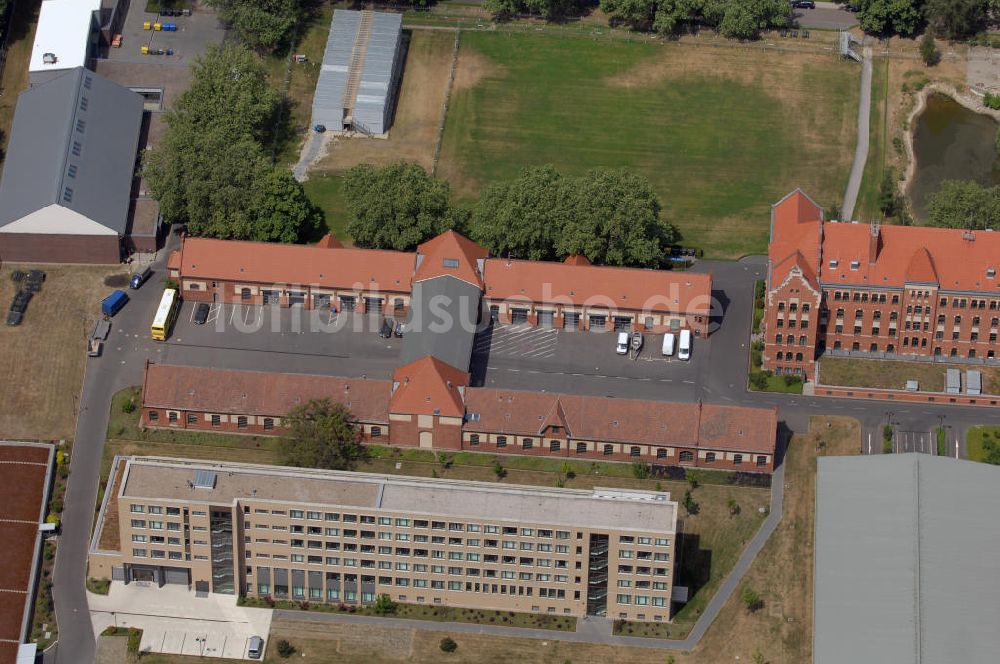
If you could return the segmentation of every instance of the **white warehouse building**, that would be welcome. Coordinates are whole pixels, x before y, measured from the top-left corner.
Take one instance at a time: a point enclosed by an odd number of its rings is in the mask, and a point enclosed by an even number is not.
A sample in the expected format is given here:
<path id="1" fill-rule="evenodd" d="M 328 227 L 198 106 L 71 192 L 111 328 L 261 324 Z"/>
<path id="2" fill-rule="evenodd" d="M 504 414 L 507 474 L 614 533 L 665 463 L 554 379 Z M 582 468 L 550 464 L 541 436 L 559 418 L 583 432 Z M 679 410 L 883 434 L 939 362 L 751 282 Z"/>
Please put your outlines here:
<path id="1" fill-rule="evenodd" d="M 345 10 L 337 9 L 334 14 L 312 106 L 312 123 L 335 132 L 357 132 L 368 135 L 381 135 L 387 133 L 391 121 L 397 94 L 402 63 L 401 15 L 381 12 Z"/>

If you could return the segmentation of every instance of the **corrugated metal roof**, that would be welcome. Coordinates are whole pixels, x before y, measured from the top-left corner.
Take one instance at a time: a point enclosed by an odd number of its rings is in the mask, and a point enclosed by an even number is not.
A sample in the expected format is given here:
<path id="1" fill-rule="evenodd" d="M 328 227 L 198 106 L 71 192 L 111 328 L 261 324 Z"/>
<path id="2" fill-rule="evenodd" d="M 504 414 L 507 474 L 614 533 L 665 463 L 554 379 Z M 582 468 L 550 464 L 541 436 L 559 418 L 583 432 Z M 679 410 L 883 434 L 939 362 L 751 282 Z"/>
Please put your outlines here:
<path id="1" fill-rule="evenodd" d="M 1000 499 L 1000 469 L 986 464 L 920 454 L 820 458 L 818 465 L 815 551 L 814 662 L 818 664 L 849 662 L 877 662 L 884 664 L 955 662 L 982 664 L 995 662 L 1000 648 L 1000 602 L 996 601 L 1000 588 L 1000 529 L 995 524 L 994 506 Z"/>
<path id="2" fill-rule="evenodd" d="M 61 205 L 124 235 L 126 225 L 143 111 L 141 96 L 79 66 L 23 92 L 18 97 L 0 188 L 0 228 L 51 204 Z"/>
<path id="3" fill-rule="evenodd" d="M 353 121 L 371 133 L 384 133 L 391 104 L 401 33 L 401 14 L 372 12 L 370 32 L 363 57 L 359 83 L 353 100 L 345 99 L 350 75 L 350 66 L 362 19 L 362 12 L 338 9 L 334 12 L 321 70 L 314 97 L 312 111 L 312 124 L 322 124 L 333 130 L 339 130 L 342 126 L 345 108 L 353 107 Z"/>

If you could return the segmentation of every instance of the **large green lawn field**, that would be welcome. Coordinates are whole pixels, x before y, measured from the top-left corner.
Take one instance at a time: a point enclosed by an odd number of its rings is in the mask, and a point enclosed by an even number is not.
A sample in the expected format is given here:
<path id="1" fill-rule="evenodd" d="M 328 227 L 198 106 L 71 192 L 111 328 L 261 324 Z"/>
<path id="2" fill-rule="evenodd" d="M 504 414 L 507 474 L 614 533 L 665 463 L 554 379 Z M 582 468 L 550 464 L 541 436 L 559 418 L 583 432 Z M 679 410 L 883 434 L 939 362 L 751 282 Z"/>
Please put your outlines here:
<path id="1" fill-rule="evenodd" d="M 628 167 L 647 176 L 662 198 L 665 216 L 679 226 L 686 244 L 704 248 L 708 256 L 731 257 L 766 251 L 770 205 L 798 185 L 827 207 L 840 204 L 855 143 L 859 69 L 832 56 L 734 48 L 711 48 L 680 44 L 618 42 L 566 36 L 477 32 L 464 32 L 446 125 L 439 174 L 449 180 L 459 198 L 473 199 L 484 184 L 513 176 L 523 165 L 552 163 L 565 172 L 576 173 L 595 166 Z"/>

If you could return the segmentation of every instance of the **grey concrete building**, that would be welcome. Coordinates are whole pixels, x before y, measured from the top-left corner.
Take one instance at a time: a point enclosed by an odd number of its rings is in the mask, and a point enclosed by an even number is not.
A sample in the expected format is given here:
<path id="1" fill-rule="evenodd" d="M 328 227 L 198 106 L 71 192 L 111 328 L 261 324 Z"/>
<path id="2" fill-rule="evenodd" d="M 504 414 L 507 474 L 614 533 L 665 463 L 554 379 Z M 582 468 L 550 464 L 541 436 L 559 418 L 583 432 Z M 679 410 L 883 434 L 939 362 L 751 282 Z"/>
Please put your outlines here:
<path id="1" fill-rule="evenodd" d="M 353 131 L 370 135 L 379 135 L 388 132 L 395 103 L 402 63 L 402 45 L 401 14 L 336 9 L 334 13 L 312 108 L 312 125 L 322 125 L 331 131 Z"/>
<path id="2" fill-rule="evenodd" d="M 890 664 L 941 663 L 984 664 L 996 662 L 1000 646 L 1000 602 L 996 601 L 1000 588 L 1000 528 L 996 527 L 995 507 L 1000 501 L 1000 469 L 986 464 L 920 454 L 820 458 L 818 464 L 814 586 L 814 664 L 838 664 L 845 662 Z"/>
<path id="3" fill-rule="evenodd" d="M 13 261 L 88 263 L 116 263 L 120 261 L 122 241 L 128 230 L 130 203 L 143 115 L 142 97 L 80 66 L 53 77 L 19 94 L 0 186 L 0 260 Z"/>

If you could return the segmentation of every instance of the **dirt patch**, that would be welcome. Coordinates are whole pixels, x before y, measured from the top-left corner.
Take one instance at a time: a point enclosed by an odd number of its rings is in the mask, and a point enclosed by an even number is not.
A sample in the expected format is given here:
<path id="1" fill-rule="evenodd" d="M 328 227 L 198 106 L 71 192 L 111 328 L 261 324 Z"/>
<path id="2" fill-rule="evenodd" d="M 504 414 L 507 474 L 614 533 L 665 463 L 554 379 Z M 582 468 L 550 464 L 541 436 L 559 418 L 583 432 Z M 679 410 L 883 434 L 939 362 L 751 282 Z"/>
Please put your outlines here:
<path id="1" fill-rule="evenodd" d="M 105 514 L 102 531 L 100 534 L 98 548 L 103 551 L 118 551 L 120 547 L 119 525 L 120 519 L 117 496 L 124 473 L 126 464 L 125 460 L 121 460 L 113 472 L 114 476 L 106 489 L 106 495 L 111 495 Z"/>
<path id="2" fill-rule="evenodd" d="M 431 168 L 449 77 L 454 39 L 454 33 L 437 31 L 414 31 L 410 39 L 395 116 L 387 139 L 350 138 L 334 137 L 325 144 L 326 153 L 309 172 L 313 174 L 328 172 L 342 172 L 360 163 L 373 163 L 382 164 L 400 160 L 416 162 L 427 168 Z"/>
<path id="3" fill-rule="evenodd" d="M 103 282 L 105 286 L 116 288 L 124 287 L 128 285 L 129 279 L 128 275 L 122 274 L 114 274 L 106 277 Z"/>
<path id="4" fill-rule="evenodd" d="M 458 92 L 474 87 L 482 80 L 488 77 L 498 77 L 504 75 L 506 69 L 475 49 L 467 48 L 460 48 L 452 91 L 453 93 Z"/>
<path id="5" fill-rule="evenodd" d="M 128 274 L 124 266 L 51 266 L 42 266 L 47 275 L 43 288 L 30 302 L 22 324 L 16 327 L 0 326 L 0 373 L 5 379 L 0 385 L 0 437 L 31 439 L 72 439 L 86 356 L 86 341 L 100 312 L 99 302 L 108 293 L 103 281 L 109 276 Z M 0 307 L 8 307 L 14 295 L 15 285 L 10 279 L 12 269 L 28 270 L 35 266 L 7 265 L 0 272 Z"/>

